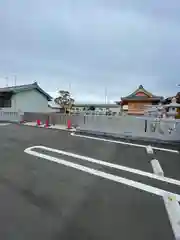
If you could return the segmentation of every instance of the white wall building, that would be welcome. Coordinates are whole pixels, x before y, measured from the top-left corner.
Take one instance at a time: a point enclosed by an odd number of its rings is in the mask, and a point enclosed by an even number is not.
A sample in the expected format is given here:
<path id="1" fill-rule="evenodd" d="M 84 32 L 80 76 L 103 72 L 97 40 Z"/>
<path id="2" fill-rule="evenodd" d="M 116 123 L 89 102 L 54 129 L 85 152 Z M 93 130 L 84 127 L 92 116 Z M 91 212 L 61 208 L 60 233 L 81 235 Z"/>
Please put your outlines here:
<path id="1" fill-rule="evenodd" d="M 51 110 L 49 111 L 59 113 L 63 112 L 63 108 L 61 107 L 59 107 L 61 106 L 57 104 L 53 101 L 55 100 L 53 100 L 48 103 L 49 107 Z"/>
<path id="2" fill-rule="evenodd" d="M 0 88 L 0 109 L 7 112 L 49 112 L 53 111 L 51 107 L 49 107 L 49 103 L 52 99 L 52 97 L 42 89 L 40 88 L 36 82 L 35 83 L 26 85 L 16 86 L 10 87 Z"/>
<path id="3" fill-rule="evenodd" d="M 114 114 L 119 114 L 121 112 L 121 108 L 120 105 L 116 104 L 92 104 L 94 103 L 90 104 L 78 104 L 76 102 L 72 109 L 72 112 L 77 113 L 77 112 L 81 113 L 82 112 L 87 112 L 85 113 L 91 112 L 92 114 L 92 111 L 89 109 L 93 107 L 95 110 L 93 112 L 99 114 L 105 114 L 106 112 L 110 112 Z"/>

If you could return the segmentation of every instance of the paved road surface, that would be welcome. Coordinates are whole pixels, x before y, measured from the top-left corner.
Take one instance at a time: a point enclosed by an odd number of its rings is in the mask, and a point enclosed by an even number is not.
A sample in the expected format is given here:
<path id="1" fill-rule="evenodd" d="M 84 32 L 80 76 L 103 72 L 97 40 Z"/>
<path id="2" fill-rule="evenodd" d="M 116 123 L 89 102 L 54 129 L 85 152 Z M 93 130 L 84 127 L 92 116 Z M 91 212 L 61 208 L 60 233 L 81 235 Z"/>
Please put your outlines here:
<path id="1" fill-rule="evenodd" d="M 153 172 L 145 149 L 117 144 L 86 139 L 71 136 L 68 132 L 64 131 L 40 129 L 36 128 L 16 125 L 10 125 L 8 126 L 0 126 L 0 203 L 0 239 L 6 240 L 32 240 L 40 239 L 47 240 L 72 240 L 76 239 L 81 240 L 117 240 L 121 239 L 126 240 L 157 240 L 161 239 L 166 240 L 170 240 L 174 239 L 173 234 L 167 214 L 161 197 L 118 183 L 82 172 L 69 167 L 47 161 L 43 159 L 32 156 L 24 152 L 26 148 L 38 145 L 41 145 L 82 155 L 142 170 L 148 172 Z M 58 156 L 63 159 L 105 172 L 151 185 L 169 191 L 180 193 L 179 187 L 142 176 L 88 162 L 68 156 Z M 157 156 L 163 167 L 165 175 L 173 178 L 180 179 L 180 163 L 178 154 L 168 153 L 157 150 Z M 53 152 L 52 156 L 57 157 Z"/>

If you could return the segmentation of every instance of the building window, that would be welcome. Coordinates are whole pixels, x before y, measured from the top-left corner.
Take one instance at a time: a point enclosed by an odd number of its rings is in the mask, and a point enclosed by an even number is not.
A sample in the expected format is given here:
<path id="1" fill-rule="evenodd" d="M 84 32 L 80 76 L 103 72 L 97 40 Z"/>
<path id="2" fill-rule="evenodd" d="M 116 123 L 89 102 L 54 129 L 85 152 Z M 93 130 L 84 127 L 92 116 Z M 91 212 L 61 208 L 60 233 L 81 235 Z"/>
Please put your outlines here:
<path id="1" fill-rule="evenodd" d="M 0 108 L 10 108 L 11 106 L 11 99 L 7 99 L 3 97 L 0 97 Z"/>
<path id="2" fill-rule="evenodd" d="M 152 105 L 157 105 L 158 103 L 159 102 L 154 102 L 153 100 Z"/>

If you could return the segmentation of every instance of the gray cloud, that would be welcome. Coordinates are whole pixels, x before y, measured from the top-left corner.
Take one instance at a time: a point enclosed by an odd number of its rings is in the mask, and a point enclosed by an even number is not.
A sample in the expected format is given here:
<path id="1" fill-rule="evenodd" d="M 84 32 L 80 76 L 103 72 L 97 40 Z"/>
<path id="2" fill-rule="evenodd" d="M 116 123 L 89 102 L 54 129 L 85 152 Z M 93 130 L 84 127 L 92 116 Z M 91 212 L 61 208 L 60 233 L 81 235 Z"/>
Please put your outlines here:
<path id="1" fill-rule="evenodd" d="M 45 90 L 53 93 L 62 88 L 69 88 L 70 83 L 73 95 L 77 98 L 77 101 L 104 101 L 104 96 L 105 88 L 108 88 L 108 99 L 117 100 L 120 96 L 129 94 L 140 84 L 155 94 L 170 95 L 178 91 L 175 85 L 179 82 L 180 69 L 179 71 L 180 50 L 179 46 L 180 38 L 180 1 L 175 1 L 153 0 L 149 1 L 137 0 L 118 0 L 114 1 L 104 0 L 80 1 L 66 0 L 62 1 L 54 0 L 38 1 L 2 0 L 0 3 L 0 29 L 1 33 L 0 42 L 0 86 L 5 83 L 4 76 L 9 76 L 10 82 L 12 82 L 13 74 L 17 74 L 17 81 L 19 84 L 37 80 Z"/>

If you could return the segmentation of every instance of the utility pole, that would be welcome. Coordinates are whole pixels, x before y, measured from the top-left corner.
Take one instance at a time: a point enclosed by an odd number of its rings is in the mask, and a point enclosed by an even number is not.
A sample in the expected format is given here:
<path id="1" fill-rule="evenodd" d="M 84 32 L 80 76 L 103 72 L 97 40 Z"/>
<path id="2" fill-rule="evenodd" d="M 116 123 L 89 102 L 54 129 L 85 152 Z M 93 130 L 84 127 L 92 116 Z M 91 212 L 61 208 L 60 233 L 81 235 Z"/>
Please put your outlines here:
<path id="1" fill-rule="evenodd" d="M 6 75 L 5 79 L 6 83 L 6 87 L 8 87 L 8 77 Z"/>
<path id="2" fill-rule="evenodd" d="M 16 113 L 16 96 L 15 94 L 14 101 L 14 107 Z M 14 84 L 16 88 L 16 86 L 17 78 L 15 74 L 14 76 Z"/>
<path id="3" fill-rule="evenodd" d="M 105 86 L 105 104 L 107 104 L 107 88 Z"/>
<path id="4" fill-rule="evenodd" d="M 71 102 L 70 102 L 68 107 L 69 109 L 68 110 L 68 114 L 71 115 L 71 111 L 72 105 L 71 107 Z M 69 96 L 71 99 L 71 83 L 69 83 Z"/>
<path id="5" fill-rule="evenodd" d="M 15 76 L 14 74 L 14 84 L 16 87 L 17 78 L 16 74 Z"/>
<path id="6" fill-rule="evenodd" d="M 71 95 L 71 83 L 69 83 L 69 92 Z"/>

